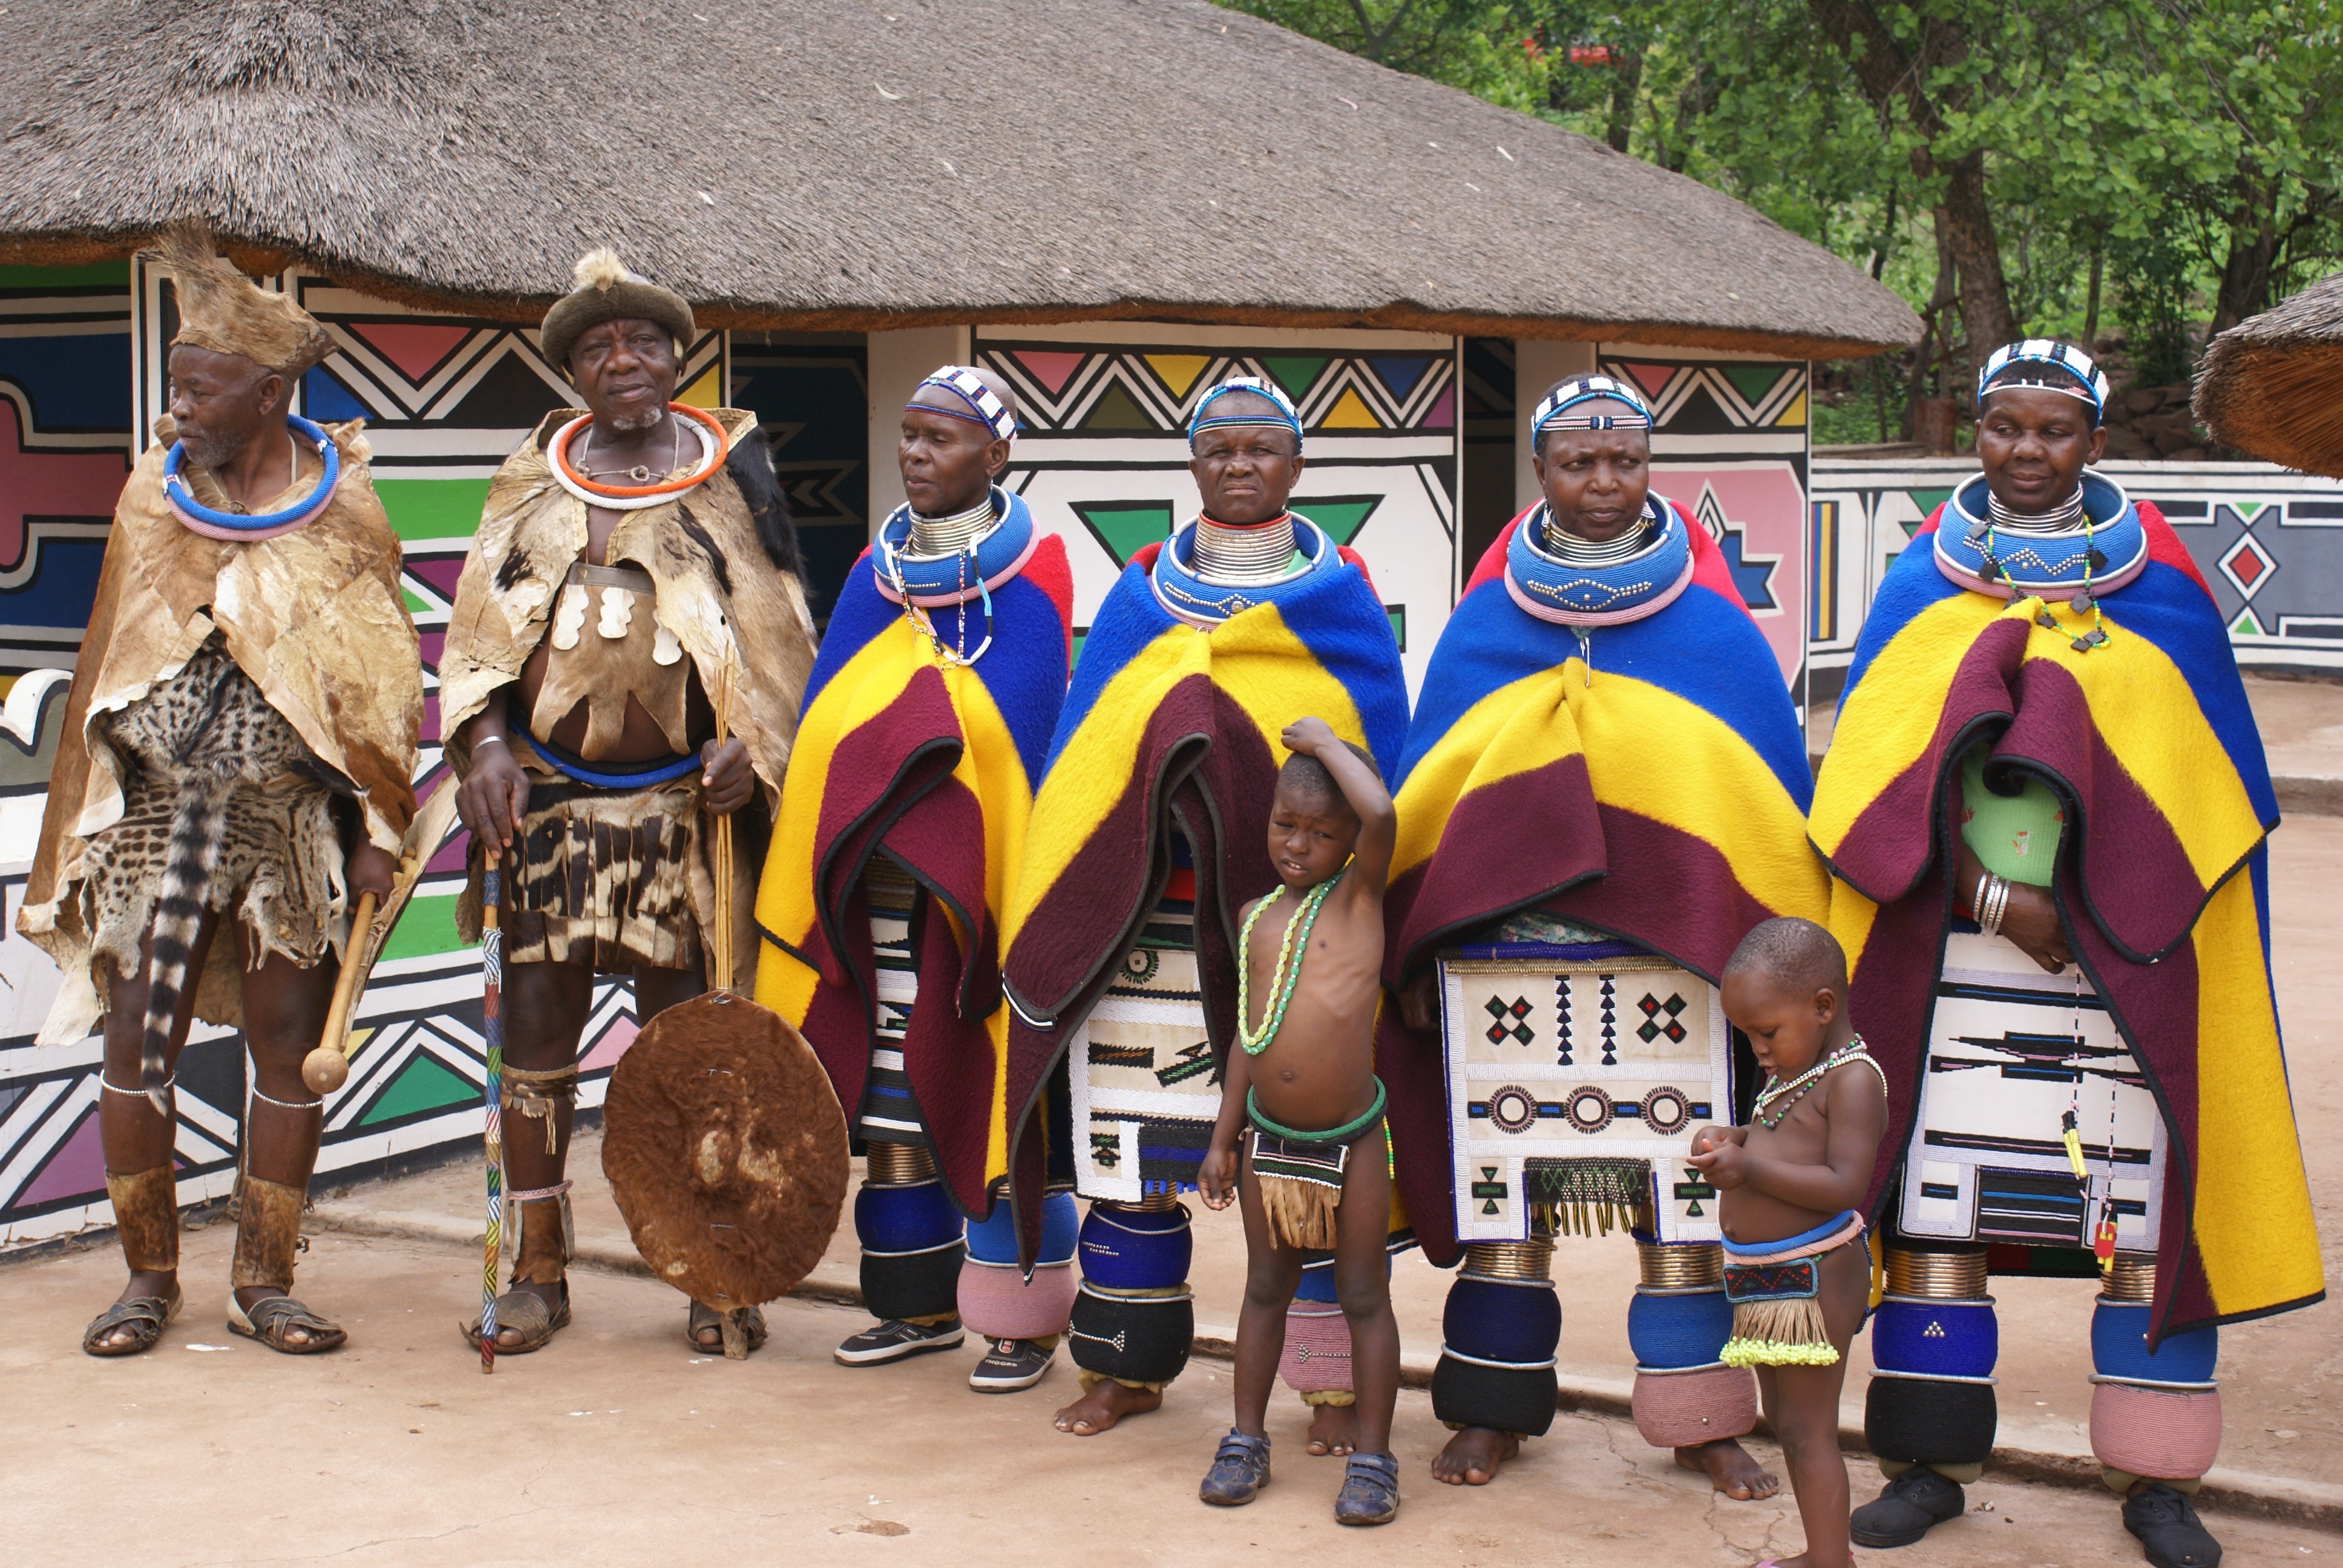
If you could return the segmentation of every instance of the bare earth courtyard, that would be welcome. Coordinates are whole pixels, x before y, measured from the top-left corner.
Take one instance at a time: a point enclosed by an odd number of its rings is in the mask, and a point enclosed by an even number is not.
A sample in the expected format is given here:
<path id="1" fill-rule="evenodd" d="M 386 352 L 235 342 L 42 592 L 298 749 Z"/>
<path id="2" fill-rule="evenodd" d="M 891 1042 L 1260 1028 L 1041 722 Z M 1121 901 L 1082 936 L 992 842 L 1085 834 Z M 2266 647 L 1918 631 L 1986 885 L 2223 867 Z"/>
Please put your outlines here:
<path id="1" fill-rule="evenodd" d="M 1344 1533 L 1331 1521 L 1337 1466 L 1302 1454 L 1302 1407 L 1287 1394 L 1272 1404 L 1276 1483 L 1256 1505 L 1225 1513 L 1198 1504 L 1193 1488 L 1229 1416 L 1226 1365 L 1200 1356 L 1155 1414 L 1090 1441 L 1055 1433 L 1048 1416 L 1076 1390 L 1065 1358 L 1035 1392 L 983 1398 L 965 1387 L 974 1347 L 890 1368 L 846 1370 L 829 1350 L 868 1318 L 814 1300 L 776 1304 L 771 1343 L 744 1365 L 695 1354 L 683 1340 L 683 1299 L 659 1283 L 593 1262 L 629 1255 L 589 1136 L 576 1157 L 583 1265 L 573 1278 L 578 1321 L 549 1350 L 480 1376 L 455 1326 L 478 1302 L 478 1171 L 466 1164 L 351 1191 L 318 1205 L 298 1291 L 350 1329 L 350 1348 L 313 1361 L 279 1357 L 227 1334 L 222 1322 L 230 1231 L 215 1225 L 188 1234 L 183 1264 L 189 1306 L 152 1354 L 108 1362 L 78 1352 L 80 1329 L 120 1284 L 113 1242 L 0 1268 L 0 1473 L 8 1482 L 0 1561 L 12 1564 L 684 1563 L 786 1553 L 789 1562 L 989 1564 L 1097 1559 L 1192 1566 L 1342 1553 L 1362 1563 L 1747 1564 L 1800 1543 L 1789 1500 L 1733 1504 L 1647 1447 L 1625 1420 L 1568 1411 L 1487 1489 L 1438 1486 L 1425 1468 L 1445 1436 L 1422 1392 L 1403 1393 L 1397 1431 L 1404 1502 L 1392 1528 Z M 2331 1291 L 2343 1249 L 2343 1099 L 2335 888 L 2343 884 L 2343 818 L 2294 815 L 2275 841 L 2278 983 Z M 2343 1462 L 2343 1345 L 2332 1303 L 2223 1332 L 2226 1442 L 2211 1484 L 2332 1501 Z M 2141 1560 L 2103 1491 L 2018 1482 L 1993 1472 L 1969 1491 L 1970 1516 L 1903 1552 L 1861 1554 L 1902 1568 L 1959 1564 L 2131 1564 Z M 2054 1452 L 2084 1450 L 2088 1285 L 2002 1280 L 2001 1443 Z M 1624 1392 L 1633 1250 L 1617 1240 L 1567 1242 L 1556 1261 L 1564 1303 L 1564 1386 Z M 2233 1565 L 2343 1560 L 2343 1533 L 2217 1506 L 2207 1513 Z M 1195 1282 L 1203 1333 L 1225 1335 L 1234 1314 L 1242 1247 L 1233 1218 L 1200 1211 Z M 1395 1283 L 1409 1363 L 1435 1353 L 1443 1276 L 1410 1254 Z M 834 1291 L 855 1278 L 850 1224 L 809 1285 Z M 1845 1420 L 1859 1428 L 1865 1342 L 1858 1338 Z M 1868 1460 L 1849 1457 L 1857 1499 L 1878 1486 Z"/>

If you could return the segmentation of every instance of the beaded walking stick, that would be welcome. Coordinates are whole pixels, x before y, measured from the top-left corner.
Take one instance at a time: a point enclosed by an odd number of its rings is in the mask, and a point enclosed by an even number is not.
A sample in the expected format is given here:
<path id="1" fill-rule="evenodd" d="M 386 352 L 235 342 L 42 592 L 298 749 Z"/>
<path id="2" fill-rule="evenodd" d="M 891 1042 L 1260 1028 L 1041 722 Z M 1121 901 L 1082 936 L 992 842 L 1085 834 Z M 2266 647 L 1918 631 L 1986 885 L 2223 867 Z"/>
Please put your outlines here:
<path id="1" fill-rule="evenodd" d="M 503 1045 L 500 1018 L 501 958 L 499 854 L 493 849 L 487 852 L 482 897 L 483 1037 L 485 1045 L 484 1122 L 487 1206 L 484 1247 L 483 1303 L 480 1318 L 480 1357 L 483 1374 L 494 1372 L 497 1343 L 496 1301 L 501 1247 L 502 1170 L 500 1108 Z"/>

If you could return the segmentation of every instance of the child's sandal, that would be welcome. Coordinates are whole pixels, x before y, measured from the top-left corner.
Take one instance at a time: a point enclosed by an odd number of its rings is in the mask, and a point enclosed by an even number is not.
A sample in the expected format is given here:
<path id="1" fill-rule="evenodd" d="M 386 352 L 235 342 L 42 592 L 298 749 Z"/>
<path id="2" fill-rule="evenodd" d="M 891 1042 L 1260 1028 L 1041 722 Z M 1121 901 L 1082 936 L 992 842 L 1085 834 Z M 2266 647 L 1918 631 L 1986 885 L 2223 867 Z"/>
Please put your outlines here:
<path id="1" fill-rule="evenodd" d="M 1213 1505 L 1232 1506 L 1247 1503 L 1270 1482 L 1270 1441 L 1266 1436 L 1255 1437 L 1232 1428 L 1220 1444 L 1212 1465 L 1199 1489 L 1202 1501 Z"/>
<path id="2" fill-rule="evenodd" d="M 1334 1515 L 1338 1523 L 1348 1525 L 1382 1525 L 1394 1520 L 1399 1503 L 1398 1468 L 1395 1454 L 1386 1453 L 1353 1453 L 1347 1462 L 1344 1481 L 1335 1504 Z"/>

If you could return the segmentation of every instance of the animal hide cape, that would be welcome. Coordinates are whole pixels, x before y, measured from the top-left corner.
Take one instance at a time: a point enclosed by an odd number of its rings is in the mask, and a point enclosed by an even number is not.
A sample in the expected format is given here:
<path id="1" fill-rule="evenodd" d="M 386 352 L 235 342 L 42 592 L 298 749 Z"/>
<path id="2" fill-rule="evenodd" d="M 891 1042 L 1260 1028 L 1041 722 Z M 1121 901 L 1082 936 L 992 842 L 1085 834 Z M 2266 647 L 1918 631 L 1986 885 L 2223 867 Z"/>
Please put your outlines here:
<path id="1" fill-rule="evenodd" d="M 722 469 L 673 500 L 624 514 L 605 544 L 607 563 L 631 562 L 652 578 L 658 622 L 680 641 L 706 693 L 717 693 L 729 659 L 733 685 L 730 728 L 746 747 L 769 811 L 776 806 L 798 719 L 799 695 L 815 656 L 811 622 L 797 577 L 775 565 L 758 537 L 749 507 L 729 470 Z M 459 778 L 468 772 L 471 751 L 466 728 L 496 691 L 513 682 L 548 629 L 556 593 L 589 543 L 587 505 L 555 480 L 547 449 L 555 433 L 584 411 L 563 408 L 548 415 L 492 478 L 479 528 L 461 572 L 440 666 L 441 729 L 449 761 Z M 734 444 L 757 437 L 754 414 L 712 409 Z M 459 907 L 459 934 L 477 940 L 477 884 Z M 753 889 L 741 887 L 738 902 L 745 909 Z"/>
<path id="2" fill-rule="evenodd" d="M 1322 718 L 1341 739 L 1365 746 L 1387 772 L 1404 739 L 1408 696 L 1388 616 L 1356 557 L 1347 550 L 1291 588 L 1204 630 L 1164 610 L 1149 583 L 1158 545 L 1139 551 L 1111 591 L 1085 640 L 1038 793 L 1004 935 L 1005 986 L 1011 1002 L 1006 1080 L 1007 1161 L 988 1175 L 1011 1175 L 1022 1249 L 1034 1243 L 1045 1164 L 1038 1101 L 1072 1032 L 1085 1020 L 1172 876 L 1172 826 L 1186 835 L 1194 859 L 1195 936 L 1207 1035 L 1218 1057 L 1235 1036 L 1236 912 L 1277 884 L 1266 847 L 1266 823 L 1286 725 L 1309 714 Z"/>
<path id="3" fill-rule="evenodd" d="M 1044 759 L 1064 699 L 1071 660 L 1071 579 L 1063 541 L 1045 534 L 1019 576 L 990 592 L 990 644 L 973 666 L 945 666 L 900 606 L 879 592 L 869 551 L 850 569 L 813 669 L 756 910 L 764 946 L 756 998 L 794 1023 L 815 1048 L 850 1120 L 863 1101 L 878 1015 L 875 957 L 862 872 L 882 852 L 904 867 L 929 895 L 913 931 L 919 989 L 902 1043 L 903 1060 L 950 1192 L 965 1212 L 985 1212 L 988 1172 L 1005 1168 L 1007 1015 L 1000 1001 L 1000 933 Z M 983 606 L 925 611 L 947 646 L 978 646 L 988 631 Z"/>
<path id="4" fill-rule="evenodd" d="M 1999 766 L 2038 779 L 2059 795 L 2069 828 L 2052 891 L 2076 957 L 2143 1068 L 2169 1136 L 2151 1337 L 2308 1305 L 2323 1294 L 2320 1261 L 2288 1085 L 2269 972 L 2267 836 L 2278 819 L 2266 759 L 2220 616 L 2185 548 L 2152 504 L 2140 503 L 2149 559 L 2139 578 L 2098 599 L 2108 642 L 2082 654 L 2070 642 L 2091 620 L 2057 605 L 2056 632 L 2036 624 L 2042 598 L 2007 602 L 1956 586 L 1937 568 L 1931 546 L 1942 507 L 1885 575 L 1862 631 L 1814 804 L 1810 833 L 1835 874 L 1830 923 L 1851 960 L 1853 1016 L 1887 1074 L 1891 1116 L 1866 1207 L 1875 1214 L 1910 1137 L 1930 1027 L 1934 983 L 1954 918 L 1960 757 L 1983 739 Z"/>
<path id="5" fill-rule="evenodd" d="M 53 769 L 41 835 L 16 928 L 56 960 L 65 979 L 40 1039 L 48 1043 L 83 1039 L 105 1014 L 90 972 L 91 933 L 84 927 L 81 893 L 88 839 L 123 817 L 126 763 L 97 733 L 96 719 L 128 708 L 184 665 L 216 630 L 231 656 L 319 760 L 356 786 L 367 840 L 396 856 L 417 808 L 412 786 L 423 708 L 418 642 L 399 588 L 400 547 L 371 485 L 369 446 L 357 421 L 325 426 L 339 450 L 340 477 L 324 512 L 304 528 L 251 543 L 211 539 L 179 524 L 165 500 L 161 470 L 176 432 L 166 417 L 118 500 Z M 234 942 L 216 942 L 197 991 L 197 1014 L 207 1021 L 239 1027 L 242 1014 Z"/>
<path id="6" fill-rule="evenodd" d="M 1769 647 L 1744 606 L 1720 553 L 1700 524 L 1682 517 L 1694 551 L 1693 579 L 1673 602 L 1640 620 L 1590 630 L 1591 672 L 1574 628 L 1534 618 L 1513 602 L 1503 578 L 1506 549 L 1527 511 L 1485 553 L 1433 652 L 1408 738 L 1395 795 L 1399 833 L 1385 907 L 1387 983 L 1397 989 L 1426 971 L 1441 949 L 1507 915 L 1534 907 L 1634 942 L 1715 982 L 1742 936 L 1761 920 L 1781 915 L 1825 918 L 1827 878 L 1805 840 L 1810 775 L 1801 730 Z M 1456 1254 L 1445 1076 L 1438 1035 L 1408 1030 L 1389 1004 L 1378 1022 L 1377 1070 L 1388 1086 L 1398 1186 L 1425 1256 L 1443 1266 Z"/>

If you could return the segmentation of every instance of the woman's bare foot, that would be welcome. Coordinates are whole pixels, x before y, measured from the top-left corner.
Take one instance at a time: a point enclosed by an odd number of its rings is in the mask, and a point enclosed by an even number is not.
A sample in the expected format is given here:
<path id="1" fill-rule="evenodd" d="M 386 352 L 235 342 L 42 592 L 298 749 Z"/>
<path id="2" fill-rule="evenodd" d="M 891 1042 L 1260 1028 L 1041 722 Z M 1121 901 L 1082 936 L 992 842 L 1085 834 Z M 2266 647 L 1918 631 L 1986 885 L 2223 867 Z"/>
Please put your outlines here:
<path id="1" fill-rule="evenodd" d="M 1513 1434 L 1486 1428 L 1468 1427 L 1457 1432 L 1431 1463 L 1434 1478 L 1451 1485 L 1483 1485 L 1493 1479 L 1503 1462 L 1518 1455 L 1520 1442 Z"/>
<path id="2" fill-rule="evenodd" d="M 176 1286 L 176 1274 L 170 1271 L 134 1271 L 113 1304 L 118 1305 L 141 1298 L 171 1299 Z M 97 1342 L 114 1348 L 128 1347 L 139 1338 L 139 1332 L 130 1324 L 120 1324 L 101 1335 Z"/>
<path id="3" fill-rule="evenodd" d="M 1311 1456 L 1346 1456 L 1355 1452 L 1357 1441 L 1357 1423 L 1355 1405 L 1318 1404 L 1313 1406 L 1313 1415 L 1305 1451 Z"/>
<path id="4" fill-rule="evenodd" d="M 1110 1430 L 1126 1416 L 1153 1411 L 1162 1403 L 1160 1391 L 1134 1387 L 1109 1379 L 1101 1379 L 1074 1402 L 1055 1412 L 1054 1424 L 1061 1432 L 1084 1436 L 1096 1435 Z"/>
<path id="5" fill-rule="evenodd" d="M 1675 1462 L 1682 1468 L 1708 1476 L 1714 1489 L 1737 1501 L 1761 1500 L 1776 1494 L 1780 1489 L 1779 1480 L 1743 1449 L 1736 1439 L 1725 1439 L 1700 1445 L 1674 1449 Z M 1793 1560 L 1784 1559 L 1785 1568 Z"/>

